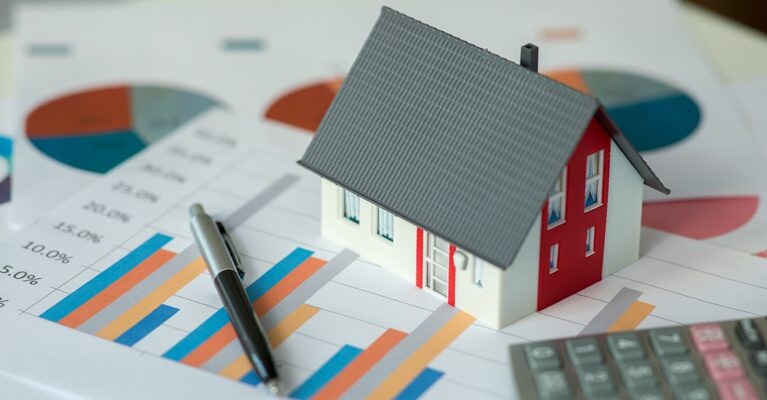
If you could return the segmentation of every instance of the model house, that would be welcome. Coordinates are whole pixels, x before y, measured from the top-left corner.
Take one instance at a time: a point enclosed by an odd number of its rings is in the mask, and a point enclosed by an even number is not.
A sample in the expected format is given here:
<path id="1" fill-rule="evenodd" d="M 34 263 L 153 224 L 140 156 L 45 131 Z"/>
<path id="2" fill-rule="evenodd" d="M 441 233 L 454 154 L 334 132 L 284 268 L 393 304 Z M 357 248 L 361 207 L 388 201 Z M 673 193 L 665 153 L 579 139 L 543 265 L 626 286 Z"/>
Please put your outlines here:
<path id="1" fill-rule="evenodd" d="M 669 192 L 604 111 L 598 100 L 537 73 L 537 47 L 524 45 L 520 65 L 484 50 L 385 7 L 300 164 L 322 176 L 322 234 L 409 280 L 490 325 L 500 327 L 550 305 L 634 262 L 638 258 L 643 184 L 667 194 Z"/>

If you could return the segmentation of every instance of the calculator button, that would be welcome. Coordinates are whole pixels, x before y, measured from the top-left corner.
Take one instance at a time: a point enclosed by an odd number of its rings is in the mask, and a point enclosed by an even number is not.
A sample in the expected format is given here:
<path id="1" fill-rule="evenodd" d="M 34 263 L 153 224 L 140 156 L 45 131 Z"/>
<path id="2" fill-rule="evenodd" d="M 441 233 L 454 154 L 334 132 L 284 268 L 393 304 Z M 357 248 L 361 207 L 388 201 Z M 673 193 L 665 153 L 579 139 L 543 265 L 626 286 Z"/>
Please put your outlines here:
<path id="1" fill-rule="evenodd" d="M 594 367 L 589 367 L 578 370 L 577 374 L 579 383 L 585 392 L 594 394 L 599 393 L 611 393 L 614 389 L 614 385 L 608 368 L 604 366 L 592 366 Z"/>
<path id="2" fill-rule="evenodd" d="M 638 337 L 635 333 L 623 333 L 619 334 L 609 335 L 607 338 L 608 346 L 614 358 L 619 361 L 635 360 L 644 358 L 644 352 L 640 341 Z"/>
<path id="3" fill-rule="evenodd" d="M 724 381 L 717 384 L 717 389 L 722 400 L 756 400 L 759 398 L 754 388 L 748 380 L 744 379 L 738 379 L 736 380 Z"/>
<path id="4" fill-rule="evenodd" d="M 719 324 L 713 323 L 709 324 L 694 325 L 690 329 L 692 340 L 699 352 L 706 352 L 716 350 L 723 350 L 728 348 L 729 344 L 722 328 Z"/>
<path id="5" fill-rule="evenodd" d="M 673 385 L 677 385 L 690 384 L 698 382 L 700 378 L 696 367 L 693 361 L 688 357 L 678 357 L 678 358 L 661 359 L 662 368 L 667 380 Z"/>
<path id="6" fill-rule="evenodd" d="M 745 348 L 754 349 L 764 348 L 764 343 L 757 327 L 753 320 L 742 320 L 737 323 L 735 328 L 738 339 Z"/>
<path id="7" fill-rule="evenodd" d="M 584 365 L 597 364 L 602 363 L 602 357 L 596 339 L 592 338 L 585 338 L 581 339 L 567 340 L 566 347 L 573 364 L 580 366 Z"/>
<path id="8" fill-rule="evenodd" d="M 627 387 L 635 389 L 642 388 L 651 388 L 656 387 L 658 383 L 653 370 L 647 362 L 633 362 L 631 363 L 621 364 L 619 368 L 623 379 Z"/>
<path id="9" fill-rule="evenodd" d="M 712 395 L 704 386 L 700 385 L 687 385 L 683 386 L 678 386 L 674 388 L 675 399 L 680 400 L 708 400 L 713 399 Z"/>
<path id="10" fill-rule="evenodd" d="M 704 362 L 713 380 L 719 382 L 725 380 L 737 378 L 743 376 L 744 372 L 738 356 L 731 351 L 725 350 L 704 355 Z"/>
<path id="11" fill-rule="evenodd" d="M 758 350 L 752 354 L 751 359 L 752 364 L 757 373 L 763 376 L 767 376 L 767 350 Z"/>
<path id="12" fill-rule="evenodd" d="M 558 370 L 539 372 L 535 377 L 536 384 L 539 394 L 542 399 L 551 399 L 553 400 L 566 399 L 570 398 L 570 386 L 563 372 Z"/>
<path id="13" fill-rule="evenodd" d="M 642 390 L 630 391 L 630 399 L 635 400 L 665 400 L 665 397 L 660 390 L 654 389 L 644 389 Z"/>
<path id="14" fill-rule="evenodd" d="M 681 355 L 687 353 L 687 349 L 681 332 L 679 329 L 674 328 L 672 329 L 663 329 L 652 331 L 650 333 L 650 340 L 655 351 L 660 357 L 664 357 L 672 355 Z"/>
<path id="15" fill-rule="evenodd" d="M 555 345 L 547 343 L 536 343 L 534 344 L 529 344 L 525 346 L 526 357 L 530 368 L 534 370 L 555 369 L 560 367 L 560 362 Z"/>

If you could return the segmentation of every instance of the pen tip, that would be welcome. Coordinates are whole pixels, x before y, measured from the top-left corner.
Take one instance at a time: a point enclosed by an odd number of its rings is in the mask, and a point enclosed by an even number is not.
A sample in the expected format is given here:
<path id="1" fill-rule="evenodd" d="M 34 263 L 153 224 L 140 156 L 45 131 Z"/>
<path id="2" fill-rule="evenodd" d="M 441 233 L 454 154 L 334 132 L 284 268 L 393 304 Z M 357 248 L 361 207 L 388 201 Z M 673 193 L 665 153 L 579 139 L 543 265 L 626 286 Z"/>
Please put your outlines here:
<path id="1" fill-rule="evenodd" d="M 198 203 L 194 203 L 189 209 L 189 212 L 191 216 L 193 216 L 204 213 L 204 209 L 202 205 Z"/>
<path id="2" fill-rule="evenodd" d="M 270 379 L 269 381 L 265 382 L 265 385 L 270 394 L 274 395 L 275 396 L 282 396 L 282 393 L 279 380 L 275 379 Z"/>

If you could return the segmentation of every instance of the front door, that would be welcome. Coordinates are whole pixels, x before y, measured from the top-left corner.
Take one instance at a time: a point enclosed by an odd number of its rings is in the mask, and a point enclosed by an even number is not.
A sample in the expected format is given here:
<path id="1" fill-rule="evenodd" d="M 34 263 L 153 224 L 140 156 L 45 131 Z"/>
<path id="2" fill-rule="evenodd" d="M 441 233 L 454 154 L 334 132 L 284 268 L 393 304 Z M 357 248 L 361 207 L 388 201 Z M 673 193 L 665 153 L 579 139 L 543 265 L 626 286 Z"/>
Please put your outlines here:
<path id="1" fill-rule="evenodd" d="M 425 256 L 425 282 L 426 286 L 438 294 L 444 297 L 448 297 L 449 285 L 449 268 L 450 244 L 437 236 L 427 232 L 427 239 L 426 244 L 427 250 Z"/>

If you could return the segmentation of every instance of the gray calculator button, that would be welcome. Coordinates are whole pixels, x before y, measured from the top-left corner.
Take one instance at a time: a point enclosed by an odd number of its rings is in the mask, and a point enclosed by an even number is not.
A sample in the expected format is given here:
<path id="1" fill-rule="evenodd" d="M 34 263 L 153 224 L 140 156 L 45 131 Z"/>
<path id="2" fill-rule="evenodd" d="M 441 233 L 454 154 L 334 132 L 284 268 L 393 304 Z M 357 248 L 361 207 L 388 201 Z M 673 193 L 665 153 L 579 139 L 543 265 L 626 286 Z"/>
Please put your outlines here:
<path id="1" fill-rule="evenodd" d="M 584 338 L 582 339 L 578 339 L 568 340 L 566 343 L 566 347 L 573 364 L 580 366 L 601 363 L 602 358 L 597 341 L 593 338 Z"/>
<path id="2" fill-rule="evenodd" d="M 651 389 L 647 390 L 642 390 L 630 391 L 630 396 L 628 397 L 632 400 L 664 400 L 666 399 L 662 392 L 656 389 Z"/>
<path id="3" fill-rule="evenodd" d="M 590 400 L 622 400 L 622 398 L 617 395 L 618 394 L 610 393 L 585 393 L 587 399 Z"/>
<path id="4" fill-rule="evenodd" d="M 674 355 L 682 355 L 687 353 L 687 348 L 682 334 L 680 330 L 675 328 L 650 331 L 650 340 L 655 351 L 658 356 L 663 357 Z"/>
<path id="5" fill-rule="evenodd" d="M 681 386 L 675 387 L 674 391 L 675 395 L 675 399 L 680 400 L 709 400 L 714 398 L 709 391 L 703 386 L 699 385 L 687 385 L 685 386 Z"/>
<path id="6" fill-rule="evenodd" d="M 682 385 L 695 383 L 699 381 L 700 377 L 694 362 L 689 357 L 675 357 L 661 360 L 662 368 L 667 380 L 673 385 Z"/>
<path id="7" fill-rule="evenodd" d="M 539 394 L 542 399 L 566 399 L 570 398 L 570 387 L 563 372 L 558 370 L 539 372 L 535 377 L 536 384 Z"/>
<path id="8" fill-rule="evenodd" d="M 748 319 L 737 321 L 736 330 L 738 338 L 744 347 L 751 349 L 758 349 L 764 347 L 764 343 L 757 327 L 753 320 Z"/>
<path id="9" fill-rule="evenodd" d="M 767 376 L 767 350 L 758 350 L 752 354 L 751 358 L 753 367 L 757 372 L 763 376 Z"/>
<path id="10" fill-rule="evenodd" d="M 525 346 L 525 350 L 528 363 L 531 369 L 536 370 L 552 369 L 560 367 L 560 362 L 556 348 L 553 344 L 545 343 L 536 343 L 534 344 L 529 344 Z"/>
<path id="11" fill-rule="evenodd" d="M 638 337 L 635 333 L 622 333 L 618 334 L 610 335 L 607 338 L 609 348 L 614 358 L 619 361 L 624 361 L 644 358 L 644 352 L 640 341 Z"/>
<path id="12" fill-rule="evenodd" d="M 579 383 L 585 392 L 590 393 L 611 393 L 614 389 L 614 385 L 608 368 L 604 366 L 593 366 L 580 369 L 577 373 Z"/>
<path id="13" fill-rule="evenodd" d="M 633 362 L 631 363 L 621 364 L 619 368 L 623 379 L 627 387 L 634 389 L 643 388 L 652 388 L 657 387 L 658 383 L 653 370 L 647 362 Z"/>

